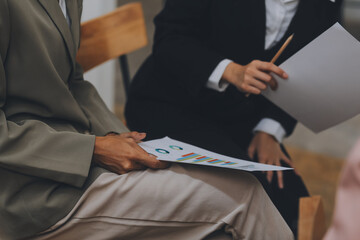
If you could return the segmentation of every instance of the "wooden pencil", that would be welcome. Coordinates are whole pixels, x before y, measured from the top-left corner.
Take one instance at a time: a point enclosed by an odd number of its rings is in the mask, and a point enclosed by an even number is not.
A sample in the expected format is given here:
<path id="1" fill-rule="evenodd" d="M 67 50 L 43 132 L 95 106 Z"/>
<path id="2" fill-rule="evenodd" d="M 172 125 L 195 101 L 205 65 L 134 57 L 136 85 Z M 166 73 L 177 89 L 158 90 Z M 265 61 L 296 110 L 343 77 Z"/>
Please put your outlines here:
<path id="1" fill-rule="evenodd" d="M 274 57 L 272 58 L 271 63 L 275 63 L 277 60 L 281 55 L 286 48 L 290 43 L 292 40 L 294 36 L 294 34 L 292 34 L 285 42 L 281 47 Z"/>

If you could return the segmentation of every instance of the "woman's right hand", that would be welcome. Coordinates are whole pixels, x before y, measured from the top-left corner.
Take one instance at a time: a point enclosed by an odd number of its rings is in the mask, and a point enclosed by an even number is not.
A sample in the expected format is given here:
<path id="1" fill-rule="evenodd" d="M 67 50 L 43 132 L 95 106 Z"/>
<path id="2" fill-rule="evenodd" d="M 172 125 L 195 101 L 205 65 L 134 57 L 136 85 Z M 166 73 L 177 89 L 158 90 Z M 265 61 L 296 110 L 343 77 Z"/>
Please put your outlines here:
<path id="1" fill-rule="evenodd" d="M 276 90 L 277 86 L 277 82 L 269 73 L 273 73 L 286 80 L 288 77 L 284 70 L 283 70 L 272 63 L 255 60 L 244 66 L 233 62 L 228 65 L 221 79 L 237 87 L 240 91 L 248 93 L 257 95 L 267 88 L 268 84 L 272 90 Z"/>
<path id="2" fill-rule="evenodd" d="M 156 157 L 149 154 L 138 145 L 141 140 L 145 138 L 146 134 L 145 133 L 131 132 L 117 135 L 113 135 L 113 134 L 102 137 L 96 137 L 93 157 L 93 161 L 102 167 L 112 172 L 119 174 L 124 174 L 131 171 L 136 170 L 140 170 L 148 168 L 157 169 L 163 169 L 168 167 L 170 165 L 168 163 L 157 160 Z"/>

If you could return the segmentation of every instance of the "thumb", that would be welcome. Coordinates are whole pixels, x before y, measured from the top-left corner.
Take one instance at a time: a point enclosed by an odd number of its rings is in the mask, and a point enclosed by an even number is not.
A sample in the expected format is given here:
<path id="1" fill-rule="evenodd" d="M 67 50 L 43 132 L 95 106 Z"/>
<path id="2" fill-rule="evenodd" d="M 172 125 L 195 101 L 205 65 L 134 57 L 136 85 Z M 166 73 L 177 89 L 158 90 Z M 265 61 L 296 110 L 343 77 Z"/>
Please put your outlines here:
<path id="1" fill-rule="evenodd" d="M 136 142 L 140 142 L 142 140 L 146 137 L 146 133 L 140 133 L 136 131 L 132 131 L 134 132 L 130 132 L 121 134 L 121 136 L 127 138 L 131 138 L 135 140 Z"/>

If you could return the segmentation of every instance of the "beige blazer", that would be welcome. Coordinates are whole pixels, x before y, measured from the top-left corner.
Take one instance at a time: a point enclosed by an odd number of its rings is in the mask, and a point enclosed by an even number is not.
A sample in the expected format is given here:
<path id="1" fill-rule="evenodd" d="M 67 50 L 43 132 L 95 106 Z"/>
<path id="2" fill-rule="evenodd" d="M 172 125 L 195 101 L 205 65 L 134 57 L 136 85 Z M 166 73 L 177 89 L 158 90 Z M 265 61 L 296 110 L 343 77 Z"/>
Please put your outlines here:
<path id="1" fill-rule="evenodd" d="M 127 131 L 126 127 L 108 110 L 92 85 L 83 79 L 82 70 L 76 62 L 76 53 L 79 46 L 79 34 L 82 0 L 67 0 L 68 13 L 71 20 L 71 29 L 60 8 L 57 0 L 0 0 L 0 239 L 21 239 L 47 229 L 70 211 L 87 187 L 105 170 L 91 165 L 95 135 L 104 135 L 109 132 L 122 132 Z M 89 130 L 92 135 L 82 134 Z"/>

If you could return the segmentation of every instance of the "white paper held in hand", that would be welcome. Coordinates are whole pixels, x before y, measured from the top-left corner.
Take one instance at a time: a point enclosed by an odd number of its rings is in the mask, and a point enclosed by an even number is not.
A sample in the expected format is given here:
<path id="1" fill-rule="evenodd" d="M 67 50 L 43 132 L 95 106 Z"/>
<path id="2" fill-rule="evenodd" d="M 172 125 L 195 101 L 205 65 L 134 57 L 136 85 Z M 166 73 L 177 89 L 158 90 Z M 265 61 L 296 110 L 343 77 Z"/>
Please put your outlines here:
<path id="1" fill-rule="evenodd" d="M 263 95 L 314 132 L 317 133 L 334 126 L 355 116 L 360 113 L 360 43 L 338 23 L 337 23 L 330 28 L 279 66 L 288 73 L 290 79 L 284 80 L 274 75 L 278 83 L 278 88 L 276 91 L 266 90 Z"/>

